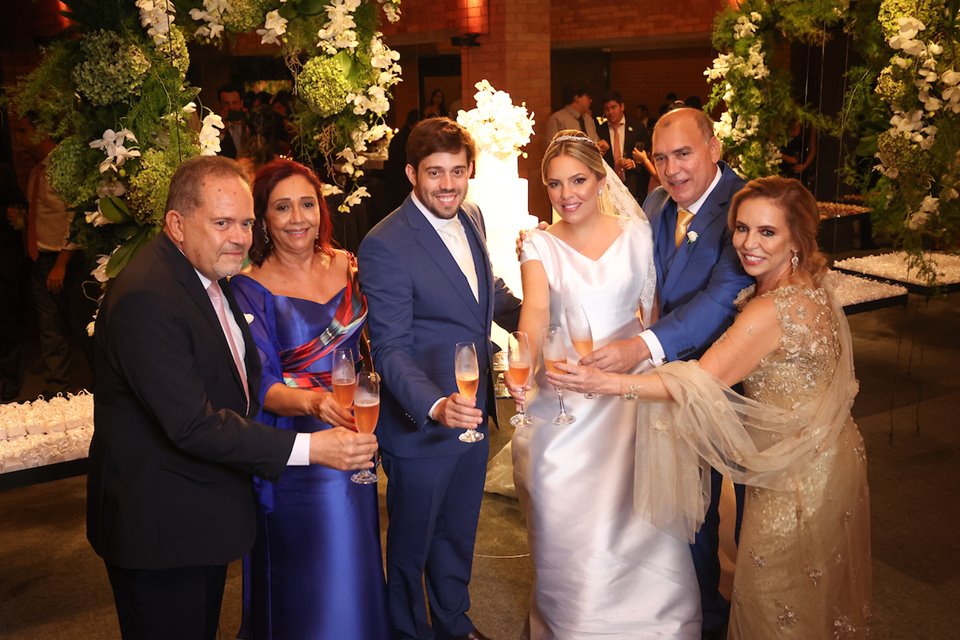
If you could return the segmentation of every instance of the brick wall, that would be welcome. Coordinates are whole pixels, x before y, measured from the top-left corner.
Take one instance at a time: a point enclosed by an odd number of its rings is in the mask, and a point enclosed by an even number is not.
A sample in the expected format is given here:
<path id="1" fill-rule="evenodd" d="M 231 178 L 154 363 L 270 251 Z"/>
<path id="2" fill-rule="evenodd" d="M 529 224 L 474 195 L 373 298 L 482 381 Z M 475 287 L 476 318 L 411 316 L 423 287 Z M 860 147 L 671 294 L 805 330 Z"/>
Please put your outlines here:
<path id="1" fill-rule="evenodd" d="M 672 0 L 668 2 L 639 2 L 628 0 L 553 0 L 551 13 L 551 38 L 556 45 L 599 40 L 620 40 L 630 38 L 657 36 L 673 36 L 681 34 L 710 34 L 715 13 L 729 4 L 728 0 Z"/>

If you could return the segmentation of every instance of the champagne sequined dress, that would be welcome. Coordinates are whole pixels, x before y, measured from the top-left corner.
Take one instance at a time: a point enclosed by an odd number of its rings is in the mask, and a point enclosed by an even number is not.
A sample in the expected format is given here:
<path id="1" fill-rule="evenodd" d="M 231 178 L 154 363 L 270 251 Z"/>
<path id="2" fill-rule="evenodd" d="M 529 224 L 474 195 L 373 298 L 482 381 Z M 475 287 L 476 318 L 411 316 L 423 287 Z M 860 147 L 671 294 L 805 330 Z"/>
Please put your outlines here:
<path id="1" fill-rule="evenodd" d="M 748 485 L 735 574 L 728 638 L 748 640 L 767 638 L 806 640 L 864 638 L 869 636 L 871 589 L 869 504 L 864 443 L 849 411 L 858 388 L 853 373 L 849 329 L 840 308 L 823 288 L 788 286 L 762 295 L 773 300 L 782 333 L 779 348 L 764 357 L 743 382 L 746 398 L 737 395 L 692 363 L 671 363 L 660 369 L 661 376 L 674 398 L 681 398 L 679 413 L 671 414 L 685 443 L 725 474 Z M 741 308 L 753 296 L 753 287 L 740 295 Z"/>

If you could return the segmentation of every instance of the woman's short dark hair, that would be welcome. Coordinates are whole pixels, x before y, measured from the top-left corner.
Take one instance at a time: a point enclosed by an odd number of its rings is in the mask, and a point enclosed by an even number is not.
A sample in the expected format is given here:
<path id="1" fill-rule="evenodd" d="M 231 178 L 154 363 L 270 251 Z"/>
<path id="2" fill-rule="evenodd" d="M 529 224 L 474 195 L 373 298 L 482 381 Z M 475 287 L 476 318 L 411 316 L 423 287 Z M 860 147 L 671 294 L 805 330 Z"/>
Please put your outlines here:
<path id="1" fill-rule="evenodd" d="M 466 129 L 447 117 L 437 117 L 421 121 L 413 127 L 407 142 L 406 151 L 408 163 L 417 171 L 422 160 L 435 153 L 447 153 L 456 154 L 463 150 L 466 151 L 466 158 L 468 166 L 475 160 L 476 148 L 472 137 Z"/>
<path id="2" fill-rule="evenodd" d="M 283 158 L 279 158 L 269 162 L 259 169 L 254 179 L 253 190 L 255 223 L 253 229 L 253 242 L 249 253 L 251 261 L 258 266 L 262 265 L 266 258 L 272 253 L 273 245 L 267 235 L 265 218 L 271 194 L 278 184 L 287 178 L 297 175 L 304 177 L 313 187 L 316 193 L 320 215 L 317 237 L 314 244 L 315 253 L 334 254 L 331 242 L 332 226 L 329 210 L 322 196 L 322 183 L 313 170 L 295 161 Z"/>
<path id="3" fill-rule="evenodd" d="M 796 179 L 777 176 L 771 176 L 750 180 L 733 198 L 728 215 L 728 227 L 735 231 L 737 212 L 744 202 L 756 199 L 766 199 L 783 211 L 791 238 L 798 251 L 798 271 L 807 271 L 818 283 L 826 270 L 827 259 L 819 250 L 817 243 L 817 232 L 820 221 L 819 208 L 813 195 Z"/>

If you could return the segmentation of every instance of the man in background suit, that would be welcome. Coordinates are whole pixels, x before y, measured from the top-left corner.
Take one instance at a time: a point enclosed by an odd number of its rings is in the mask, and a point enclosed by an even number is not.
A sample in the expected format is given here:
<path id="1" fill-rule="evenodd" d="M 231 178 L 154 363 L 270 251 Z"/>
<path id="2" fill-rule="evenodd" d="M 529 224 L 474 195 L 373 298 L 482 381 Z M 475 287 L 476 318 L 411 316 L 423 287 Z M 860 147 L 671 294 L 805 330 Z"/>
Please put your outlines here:
<path id="1" fill-rule="evenodd" d="M 488 337 L 493 319 L 509 331 L 517 329 L 520 303 L 499 278 L 494 277 L 486 249 L 484 222 L 476 206 L 464 202 L 475 155 L 474 142 L 467 131 L 448 118 L 431 118 L 416 124 L 408 141 L 406 174 L 414 189 L 401 206 L 370 231 L 359 248 L 360 280 L 369 305 L 369 325 L 373 357 L 383 378 L 379 432 L 387 485 L 388 528 L 386 554 L 388 605 L 396 639 L 485 639 L 467 615 L 470 604 L 468 588 L 488 454 L 488 438 L 472 444 L 457 439 L 465 428 L 486 433 L 488 414 L 495 411 L 490 371 L 493 347 Z M 478 356 L 480 383 L 476 399 L 458 394 L 454 368 L 455 345 L 459 342 L 474 342 Z M 425 580 L 433 628 L 428 625 L 423 590 Z"/>
<path id="2" fill-rule="evenodd" d="M 611 91 L 604 97 L 603 112 L 606 120 L 597 127 L 599 139 L 598 146 L 605 162 L 616 171 L 618 176 L 639 204 L 646 197 L 650 179 L 650 175 L 644 165 L 635 161 L 632 154 L 635 147 L 643 151 L 648 150 L 648 134 L 643 125 L 627 119 L 621 94 L 616 91 Z"/>
<path id="3" fill-rule="evenodd" d="M 713 132 L 713 123 L 705 113 L 697 109 L 681 108 L 666 114 L 658 120 L 653 136 L 653 159 L 662 184 L 646 198 L 643 208 L 649 218 L 653 232 L 660 318 L 635 338 L 613 343 L 583 359 L 583 364 L 592 364 L 606 370 L 623 372 L 646 360 L 657 366 L 667 361 L 697 359 L 731 323 L 736 312 L 733 302 L 739 291 L 754 281 L 743 272 L 731 241 L 731 232 L 727 226 L 727 214 L 731 198 L 745 184 L 721 159 L 721 146 Z M 718 591 L 720 577 L 718 524 L 721 476 L 714 470 L 711 504 L 692 550 L 701 591 L 704 639 L 723 638 L 730 606 Z M 678 231 L 682 218 L 690 218 Z"/>
<path id="4" fill-rule="evenodd" d="M 340 469 L 371 468 L 377 439 L 340 428 L 309 434 L 278 430 L 250 420 L 259 410 L 260 362 L 245 319 L 236 309 L 227 279 L 239 271 L 252 239 L 253 199 L 242 169 L 234 161 L 219 157 L 199 157 L 184 162 L 171 179 L 163 232 L 144 247 L 111 284 L 100 309 L 95 332 L 96 375 L 95 428 L 89 455 L 87 519 L 88 540 L 107 565 L 123 639 L 215 639 L 227 565 L 250 550 L 256 530 L 252 475 L 276 478 L 287 464 L 320 463 Z"/>
<path id="5" fill-rule="evenodd" d="M 583 131 L 590 139 L 596 141 L 598 136 L 594 120 L 590 110 L 592 103 L 591 90 L 589 84 L 582 82 L 564 83 L 561 96 L 564 107 L 550 115 L 545 124 L 544 131 L 545 144 L 548 144 L 559 131 L 570 129 Z"/>

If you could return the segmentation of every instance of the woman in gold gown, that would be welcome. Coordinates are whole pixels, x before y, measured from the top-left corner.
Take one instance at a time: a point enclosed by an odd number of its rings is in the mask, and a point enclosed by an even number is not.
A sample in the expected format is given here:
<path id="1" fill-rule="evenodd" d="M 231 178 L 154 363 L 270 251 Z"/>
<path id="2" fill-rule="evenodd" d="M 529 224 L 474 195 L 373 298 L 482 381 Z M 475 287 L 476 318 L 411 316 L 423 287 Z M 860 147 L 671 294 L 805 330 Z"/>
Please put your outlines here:
<path id="1" fill-rule="evenodd" d="M 813 197 L 797 180 L 772 177 L 753 180 L 733 199 L 728 220 L 744 270 L 756 279 L 756 285 L 743 291 L 737 301 L 742 311 L 732 326 L 698 362 L 672 362 L 647 375 L 617 375 L 574 365 L 565 366 L 566 374 L 548 376 L 555 386 L 579 392 L 594 391 L 653 402 L 650 420 L 638 425 L 634 502 L 637 509 L 658 526 L 692 540 L 709 498 L 709 465 L 748 488 L 738 552 L 728 638 L 751 640 L 761 638 L 832 639 L 869 637 L 871 590 L 869 503 L 864 445 L 850 412 L 858 388 L 853 369 L 850 332 L 841 308 L 821 282 L 827 263 L 816 247 L 817 207 Z M 745 396 L 735 393 L 729 386 L 742 381 Z"/>

